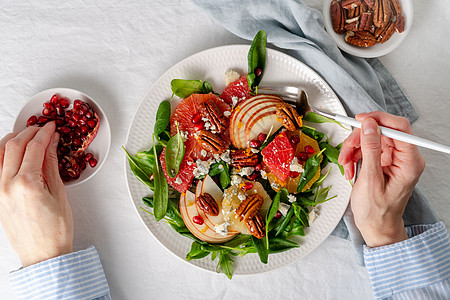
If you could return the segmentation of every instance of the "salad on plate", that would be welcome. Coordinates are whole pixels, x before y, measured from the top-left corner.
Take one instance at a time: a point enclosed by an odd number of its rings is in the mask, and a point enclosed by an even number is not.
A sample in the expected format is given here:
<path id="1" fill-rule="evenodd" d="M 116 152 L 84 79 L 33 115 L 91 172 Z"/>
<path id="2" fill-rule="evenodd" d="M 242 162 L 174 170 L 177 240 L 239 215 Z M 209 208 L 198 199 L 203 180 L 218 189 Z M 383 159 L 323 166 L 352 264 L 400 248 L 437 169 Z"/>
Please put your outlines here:
<path id="1" fill-rule="evenodd" d="M 248 74 L 242 75 L 231 69 L 225 73 L 226 88 L 219 94 L 209 82 L 200 80 L 172 79 L 171 85 L 172 95 L 182 99 L 171 115 L 171 100 L 163 100 L 158 107 L 152 138 L 153 148 L 132 154 L 125 149 L 131 170 L 140 181 L 149 187 L 153 194 L 142 199 L 142 209 L 155 217 L 156 221 L 164 220 L 179 234 L 193 240 L 190 251 L 186 255 L 187 260 L 201 259 L 210 256 L 213 261 L 217 260 L 217 271 L 221 271 L 231 279 L 233 272 L 233 257 L 257 253 L 261 262 L 267 265 L 270 254 L 286 251 L 301 246 L 291 237 L 305 235 L 305 230 L 319 215 L 317 206 L 335 197 L 329 194 L 331 186 L 326 186 L 329 171 L 321 172 L 329 162 L 337 164 L 340 146 L 333 146 L 326 135 L 312 127 L 304 125 L 303 120 L 314 123 L 334 122 L 310 112 L 302 115 L 277 95 L 258 93 L 258 87 L 264 74 L 266 54 L 266 33 L 260 30 L 255 37 L 248 53 Z"/>

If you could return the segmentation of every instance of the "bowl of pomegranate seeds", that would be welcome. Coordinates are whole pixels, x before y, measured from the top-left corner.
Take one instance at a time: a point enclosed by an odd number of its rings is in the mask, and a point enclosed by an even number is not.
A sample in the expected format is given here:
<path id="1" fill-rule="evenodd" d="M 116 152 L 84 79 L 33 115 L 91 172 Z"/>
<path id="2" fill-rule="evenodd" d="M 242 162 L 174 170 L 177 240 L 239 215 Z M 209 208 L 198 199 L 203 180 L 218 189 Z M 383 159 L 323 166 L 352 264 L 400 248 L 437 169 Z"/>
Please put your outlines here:
<path id="1" fill-rule="evenodd" d="M 89 96 L 79 91 L 66 88 L 53 88 L 39 93 L 31 98 L 22 109 L 15 121 L 13 131 L 18 132 L 29 126 L 43 126 L 49 122 L 56 122 L 56 131 L 60 133 L 60 140 L 58 146 L 58 164 L 60 175 L 66 186 L 72 186 L 86 181 L 98 171 L 104 162 L 109 152 L 111 138 L 110 127 L 106 116 L 98 104 Z"/>
<path id="2" fill-rule="evenodd" d="M 336 43 L 341 50 L 353 55 L 366 58 L 377 57 L 385 55 L 397 48 L 403 41 L 409 32 L 412 25 L 413 17 L 413 6 L 411 0 L 325 0 L 323 6 L 323 16 L 326 30 Z"/>

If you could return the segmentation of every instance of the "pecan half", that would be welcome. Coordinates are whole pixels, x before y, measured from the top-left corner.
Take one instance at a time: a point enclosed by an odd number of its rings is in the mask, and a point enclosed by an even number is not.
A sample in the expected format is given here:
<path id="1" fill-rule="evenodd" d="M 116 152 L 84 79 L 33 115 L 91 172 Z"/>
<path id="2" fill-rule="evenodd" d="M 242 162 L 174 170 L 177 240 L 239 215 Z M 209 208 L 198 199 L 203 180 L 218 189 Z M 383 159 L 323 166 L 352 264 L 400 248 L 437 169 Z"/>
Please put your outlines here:
<path id="1" fill-rule="evenodd" d="M 356 46 L 363 47 L 370 47 L 376 44 L 377 43 L 377 39 L 369 32 L 365 31 L 358 32 L 348 31 L 345 36 L 345 41 Z"/>
<path id="2" fill-rule="evenodd" d="M 277 119 L 282 122 L 283 125 L 287 130 L 292 131 L 302 127 L 302 119 L 299 115 L 297 111 L 287 103 L 283 103 L 276 106 L 276 114 L 278 118 Z"/>
<path id="3" fill-rule="evenodd" d="M 369 8 L 373 8 L 375 1 L 376 0 L 364 0 L 364 2 Z"/>
<path id="4" fill-rule="evenodd" d="M 358 7 L 361 3 L 361 0 L 342 0 L 342 7 L 345 9 L 350 10 L 350 9 Z"/>
<path id="5" fill-rule="evenodd" d="M 383 43 L 387 41 L 393 34 L 395 31 L 395 24 L 391 22 L 384 28 L 380 28 L 383 30 L 380 33 L 376 32 L 377 41 L 381 43 Z"/>
<path id="6" fill-rule="evenodd" d="M 199 142 L 203 149 L 204 149 L 215 154 L 220 154 L 227 150 L 228 146 L 226 142 L 219 136 L 218 135 L 206 130 L 202 130 L 197 138 Z"/>
<path id="7" fill-rule="evenodd" d="M 405 25 L 405 19 L 403 15 L 397 15 L 395 23 L 395 28 L 398 33 L 402 33 L 404 31 Z"/>
<path id="8" fill-rule="evenodd" d="M 208 193 L 204 193 L 195 199 L 195 202 L 198 208 L 204 212 L 206 214 L 213 216 L 218 216 L 219 212 L 219 208 L 217 203 L 215 199 Z"/>
<path id="9" fill-rule="evenodd" d="M 333 28 L 336 33 L 341 34 L 345 33 L 344 24 L 345 26 L 344 15 L 344 11 L 342 7 L 341 6 L 341 2 L 339 2 L 335 0 L 333 0 L 331 4 L 330 9 L 331 16 Z"/>
<path id="10" fill-rule="evenodd" d="M 252 219 L 262 206 L 264 200 L 260 195 L 256 194 L 251 194 L 253 195 L 249 195 L 246 199 L 241 202 L 239 206 L 236 210 L 236 214 L 238 218 L 242 221 L 247 222 L 247 220 Z"/>
<path id="11" fill-rule="evenodd" d="M 247 150 L 231 150 L 230 153 L 231 162 L 230 165 L 234 167 L 253 167 L 257 165 L 259 159 L 257 154 Z"/>
<path id="12" fill-rule="evenodd" d="M 224 115 L 217 105 L 210 99 L 209 99 L 202 103 L 202 105 L 201 112 L 203 116 L 209 120 L 211 124 L 211 130 L 216 132 L 220 134 L 224 132 L 227 128 L 229 125 L 229 119 L 226 117 Z"/>
<path id="13" fill-rule="evenodd" d="M 357 7 L 352 8 L 347 11 L 347 19 L 358 17 L 359 17 L 360 13 L 360 6 L 355 6 Z"/>
<path id="14" fill-rule="evenodd" d="M 359 17 L 354 17 L 356 18 L 348 19 L 346 21 L 346 25 L 343 27 L 348 31 L 357 31 L 359 26 Z"/>
<path id="15" fill-rule="evenodd" d="M 374 23 L 376 27 L 381 28 L 386 26 L 390 21 L 393 15 L 392 9 L 389 0 L 376 0 L 376 1 L 374 5 Z"/>
<path id="16" fill-rule="evenodd" d="M 365 12 L 361 14 L 361 17 L 359 26 L 359 30 L 371 31 L 370 30 L 370 28 L 373 23 L 373 14 L 370 12 Z"/>
<path id="17" fill-rule="evenodd" d="M 252 235 L 259 239 L 261 239 L 266 236 L 265 235 L 265 222 L 263 218 L 259 212 L 257 212 L 253 217 L 246 222 L 246 225 L 248 229 L 251 233 Z"/>
<path id="18" fill-rule="evenodd" d="M 400 0 L 392 0 L 392 10 L 396 13 L 394 14 L 398 15 L 402 13 L 402 9 L 400 4 L 399 1 Z"/>

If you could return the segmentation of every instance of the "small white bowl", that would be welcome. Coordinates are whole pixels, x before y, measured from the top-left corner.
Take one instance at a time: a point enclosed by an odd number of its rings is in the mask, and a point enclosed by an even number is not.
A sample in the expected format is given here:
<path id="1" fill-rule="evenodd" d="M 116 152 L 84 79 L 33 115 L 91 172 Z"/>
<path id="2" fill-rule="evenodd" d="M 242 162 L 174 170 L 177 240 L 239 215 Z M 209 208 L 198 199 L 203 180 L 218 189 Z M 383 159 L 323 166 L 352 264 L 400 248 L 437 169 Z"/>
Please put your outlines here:
<path id="1" fill-rule="evenodd" d="M 88 163 L 86 169 L 82 171 L 80 176 L 78 179 L 69 181 L 65 183 L 65 186 L 74 186 L 82 183 L 93 177 L 98 171 L 104 163 L 109 152 L 111 140 L 111 133 L 108 120 L 105 114 L 99 105 L 89 96 L 77 90 L 66 88 L 53 88 L 41 92 L 32 97 L 23 107 L 16 119 L 13 128 L 13 132 L 18 132 L 26 128 L 26 124 L 29 117 L 33 115 L 37 116 L 42 115 L 43 103 L 48 102 L 54 94 L 58 94 L 62 97 L 67 97 L 71 103 L 70 108 L 73 104 L 74 100 L 79 99 L 89 104 L 97 113 L 99 117 L 100 123 L 99 129 L 96 136 L 85 152 L 88 153 L 92 153 L 98 162 L 95 168 L 91 168 Z"/>
<path id="2" fill-rule="evenodd" d="M 402 8 L 402 13 L 405 19 L 405 30 L 401 33 L 395 32 L 388 41 L 383 44 L 379 43 L 371 47 L 366 48 L 362 47 L 358 47 L 345 42 L 344 38 L 345 34 L 337 34 L 333 29 L 330 12 L 330 5 L 333 0 L 324 0 L 323 7 L 323 16 L 326 30 L 335 41 L 340 49 L 348 53 L 359 57 L 368 58 L 379 57 L 387 54 L 395 49 L 403 42 L 410 30 L 413 20 L 413 6 L 411 0 L 399 0 Z"/>

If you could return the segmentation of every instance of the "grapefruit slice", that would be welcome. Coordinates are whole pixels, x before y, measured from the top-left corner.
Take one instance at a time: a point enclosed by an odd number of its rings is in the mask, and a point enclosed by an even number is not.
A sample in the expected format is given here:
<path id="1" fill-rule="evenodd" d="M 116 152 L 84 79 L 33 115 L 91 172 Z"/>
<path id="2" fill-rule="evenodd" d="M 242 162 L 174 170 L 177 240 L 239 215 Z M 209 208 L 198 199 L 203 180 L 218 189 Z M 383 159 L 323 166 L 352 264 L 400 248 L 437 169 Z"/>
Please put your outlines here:
<path id="1" fill-rule="evenodd" d="M 237 97 L 235 105 L 246 99 L 250 98 L 251 97 L 248 82 L 246 76 L 242 76 L 241 78 L 231 83 L 225 88 L 220 97 L 222 99 L 227 103 L 230 105 L 233 105 L 233 97 Z"/>
<path id="2" fill-rule="evenodd" d="M 271 142 L 260 152 L 263 156 L 263 161 L 265 165 L 269 168 L 270 172 L 274 174 L 280 181 L 284 182 L 288 177 L 290 173 L 290 166 L 292 161 L 294 157 L 295 152 L 287 136 L 285 130 L 283 132 L 277 135 L 272 142 Z"/>
<path id="3" fill-rule="evenodd" d="M 166 169 L 165 156 L 165 147 L 160 156 L 161 166 L 167 181 L 171 186 L 181 193 L 186 192 L 193 180 L 194 176 L 193 172 L 196 166 L 191 157 L 185 155 L 180 166 L 179 172 L 175 178 L 171 178 L 168 174 Z"/>
<path id="4" fill-rule="evenodd" d="M 196 129 L 194 128 L 193 117 L 197 114 L 201 114 L 202 109 L 201 104 L 209 99 L 211 99 L 218 107 L 222 112 L 231 111 L 231 107 L 216 95 L 211 93 L 207 94 L 193 94 L 180 102 L 170 120 L 170 131 L 171 137 L 177 133 L 176 121 L 178 122 L 180 131 L 184 132 L 187 138 L 185 141 L 185 156 L 190 156 L 193 160 L 199 159 L 206 160 L 210 158 L 212 154 L 207 153 L 205 157 L 200 154 L 203 149 L 195 137 Z M 230 143 L 229 134 L 228 130 L 226 132 L 220 135 L 222 139 Z"/>

